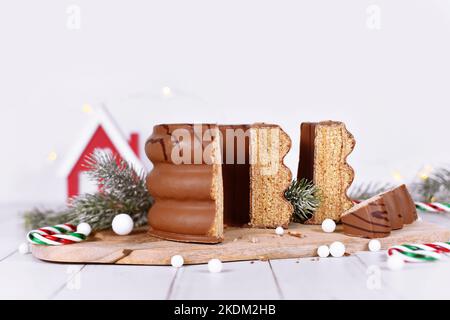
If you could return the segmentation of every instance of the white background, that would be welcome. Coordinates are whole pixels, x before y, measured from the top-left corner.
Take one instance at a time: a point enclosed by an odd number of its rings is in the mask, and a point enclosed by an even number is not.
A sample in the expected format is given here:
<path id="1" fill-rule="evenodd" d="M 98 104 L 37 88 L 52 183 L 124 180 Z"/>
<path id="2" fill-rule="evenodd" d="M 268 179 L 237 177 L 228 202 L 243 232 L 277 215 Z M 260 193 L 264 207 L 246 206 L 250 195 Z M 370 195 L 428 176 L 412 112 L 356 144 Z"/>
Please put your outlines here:
<path id="1" fill-rule="evenodd" d="M 343 120 L 357 139 L 357 146 L 349 161 L 357 173 L 356 182 L 391 181 L 395 171 L 409 181 L 425 165 L 436 166 L 449 163 L 448 136 L 450 93 L 450 0 L 404 0 L 374 1 L 359 0 L 269 1 L 254 0 L 202 1 L 109 1 L 17 0 L 0 3 L 0 122 L 1 151 L 0 166 L 0 202 L 59 203 L 65 198 L 65 181 L 55 173 L 90 117 L 81 111 L 83 104 L 95 105 L 104 101 L 124 131 L 135 130 L 141 133 L 142 142 L 151 132 L 153 124 L 163 122 L 197 122 L 248 123 L 264 121 L 280 124 L 291 136 L 294 146 L 286 161 L 295 174 L 298 160 L 299 125 L 302 121 Z M 67 8 L 74 3 L 81 9 L 80 30 L 67 28 Z M 380 30 L 367 27 L 371 4 L 380 9 Z M 174 91 L 169 99 L 160 94 L 165 85 Z M 57 161 L 50 162 L 47 158 L 51 151 L 58 153 Z"/>

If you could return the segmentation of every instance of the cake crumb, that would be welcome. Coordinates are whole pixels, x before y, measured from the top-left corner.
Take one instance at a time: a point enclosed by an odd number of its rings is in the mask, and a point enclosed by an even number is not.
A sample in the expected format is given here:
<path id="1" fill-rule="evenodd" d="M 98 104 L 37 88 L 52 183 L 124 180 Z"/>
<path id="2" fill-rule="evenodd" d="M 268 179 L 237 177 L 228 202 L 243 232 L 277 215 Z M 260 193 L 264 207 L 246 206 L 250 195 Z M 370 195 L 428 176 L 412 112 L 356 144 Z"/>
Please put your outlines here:
<path id="1" fill-rule="evenodd" d="M 299 238 L 303 238 L 304 236 L 302 233 L 298 232 L 293 232 L 289 231 L 288 234 L 288 235 Z"/>
<path id="2" fill-rule="evenodd" d="M 250 240 L 251 243 L 256 243 L 260 241 L 256 238 L 254 237 L 253 236 Z"/>

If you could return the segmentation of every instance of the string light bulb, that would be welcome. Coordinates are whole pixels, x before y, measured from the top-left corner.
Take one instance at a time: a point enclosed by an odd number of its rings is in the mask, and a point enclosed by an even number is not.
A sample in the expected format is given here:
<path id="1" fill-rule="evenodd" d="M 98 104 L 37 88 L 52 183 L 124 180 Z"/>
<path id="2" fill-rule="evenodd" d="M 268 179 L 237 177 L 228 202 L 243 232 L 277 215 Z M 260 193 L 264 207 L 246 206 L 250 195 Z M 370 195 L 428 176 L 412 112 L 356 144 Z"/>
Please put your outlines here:
<path id="1" fill-rule="evenodd" d="M 58 156 L 56 152 L 54 151 L 52 151 L 48 154 L 47 159 L 51 162 L 53 162 L 57 160 Z"/>
<path id="2" fill-rule="evenodd" d="M 163 96 L 168 97 L 170 97 L 172 95 L 172 91 L 170 87 L 164 86 L 166 87 L 163 87 L 161 91 Z"/>
<path id="3" fill-rule="evenodd" d="M 419 173 L 419 178 L 425 181 L 426 180 L 428 179 L 430 175 L 433 170 L 433 167 L 430 165 L 426 165 Z"/>
<path id="4" fill-rule="evenodd" d="M 392 176 L 394 180 L 399 181 L 403 180 L 403 177 L 400 172 L 396 171 L 394 172 L 393 172 Z"/>
<path id="5" fill-rule="evenodd" d="M 83 103 L 82 110 L 83 112 L 89 114 L 90 112 L 91 114 L 93 110 L 92 108 L 89 104 L 85 103 L 84 105 Z"/>

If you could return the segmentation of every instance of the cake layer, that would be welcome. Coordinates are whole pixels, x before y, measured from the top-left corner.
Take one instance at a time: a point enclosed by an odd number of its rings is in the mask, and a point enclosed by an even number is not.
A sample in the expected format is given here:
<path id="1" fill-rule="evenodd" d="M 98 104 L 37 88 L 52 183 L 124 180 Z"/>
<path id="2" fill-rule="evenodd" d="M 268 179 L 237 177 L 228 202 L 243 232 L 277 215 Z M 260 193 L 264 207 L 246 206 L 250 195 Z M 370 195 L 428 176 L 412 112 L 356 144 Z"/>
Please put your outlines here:
<path id="1" fill-rule="evenodd" d="M 153 133 L 146 143 L 146 154 L 155 166 L 147 178 L 147 185 L 150 193 L 156 201 L 148 213 L 149 234 L 169 240 L 212 243 L 222 242 L 223 237 L 223 193 L 220 146 L 220 132 L 217 125 L 205 124 L 201 125 L 185 124 L 175 124 L 171 125 L 159 125 L 154 127 Z"/>
<path id="2" fill-rule="evenodd" d="M 387 210 L 383 200 L 380 196 L 378 196 L 362 202 L 346 212 L 341 219 L 343 226 L 344 233 L 356 236 L 370 238 L 377 238 L 389 236 L 391 230 L 391 226 Z"/>
<path id="3" fill-rule="evenodd" d="M 297 179 L 305 178 L 315 184 L 320 193 L 320 204 L 313 217 L 306 223 L 317 224 L 321 224 L 324 220 L 328 218 L 339 221 L 342 213 L 351 208 L 353 204 L 347 195 L 347 191 L 353 181 L 354 175 L 353 169 L 347 164 L 347 157 L 352 151 L 355 145 L 355 140 L 342 122 L 330 121 L 315 123 L 301 123 L 300 159 Z"/>
<path id="4" fill-rule="evenodd" d="M 201 201 L 187 200 L 183 201 L 171 200 L 167 200 L 163 201 L 155 201 L 150 215 L 149 216 L 149 223 L 153 229 L 178 234 L 195 235 L 199 236 L 204 235 L 208 235 L 214 223 L 215 215 L 215 204 L 213 200 L 207 201 Z"/>
<path id="5" fill-rule="evenodd" d="M 185 199 L 194 200 L 211 200 L 211 187 L 212 183 L 213 167 L 208 165 L 174 165 L 166 163 L 160 163 L 154 167 L 147 177 L 147 187 L 151 195 L 156 198 L 163 199 L 176 199 L 181 200 Z"/>
<path id="6" fill-rule="evenodd" d="M 396 192 L 393 191 L 395 190 L 389 190 L 389 191 L 382 193 L 381 196 L 383 199 L 386 206 L 386 209 L 389 215 L 389 218 L 391 225 L 392 230 L 397 230 L 403 228 L 404 223 L 403 220 L 403 204 L 397 201 L 396 202 L 395 196 L 396 198 Z"/>
<path id="7" fill-rule="evenodd" d="M 249 125 L 219 125 L 222 136 L 222 174 L 224 194 L 224 224 L 227 226 L 244 226 L 250 222 L 250 170 L 249 147 Z"/>
<path id="8" fill-rule="evenodd" d="M 155 166 L 147 179 L 147 186 L 156 202 L 149 212 L 150 234 L 170 240 L 200 242 L 221 242 L 224 225 L 233 226 L 275 227 L 288 225 L 293 211 L 291 204 L 284 198 L 284 192 L 289 185 L 292 177 L 290 170 L 284 165 L 283 160 L 291 146 L 290 138 L 279 126 L 267 124 L 243 125 L 180 124 L 154 126 L 153 134 L 146 142 L 146 154 Z"/>
<path id="9" fill-rule="evenodd" d="M 351 235 L 370 238 L 375 238 L 387 236 L 391 230 L 401 229 L 404 224 L 409 224 L 417 220 L 417 214 L 414 202 L 405 185 L 400 186 L 387 191 L 360 203 L 344 213 L 341 218 L 342 223 L 344 227 L 344 233 Z"/>
<path id="10" fill-rule="evenodd" d="M 250 177 L 250 208 L 251 224 L 253 227 L 268 228 L 275 228 L 281 226 L 287 228 L 292 216 L 293 208 L 290 202 L 286 200 L 284 193 L 291 182 L 292 178 L 292 174 L 289 168 L 284 165 L 284 159 L 291 147 L 291 139 L 279 126 L 270 124 L 261 123 L 252 125 L 251 130 L 251 139 L 250 154 L 251 158 Z"/>
<path id="11" fill-rule="evenodd" d="M 414 222 L 418 219 L 416 206 L 413 199 L 406 186 L 403 184 L 394 190 L 395 198 L 399 205 L 404 225 L 405 224 L 410 224 Z"/>
<path id="12" fill-rule="evenodd" d="M 211 133 L 220 134 L 217 130 L 218 126 L 213 124 L 162 124 L 154 127 L 153 133 L 146 143 L 145 147 L 146 155 L 153 164 L 158 163 L 187 164 L 211 164 L 211 155 L 208 151 L 208 147 L 215 138 Z"/>
<path id="13" fill-rule="evenodd" d="M 382 197 L 385 203 L 387 209 L 393 230 L 401 229 L 404 224 L 410 224 L 417 220 L 417 212 L 415 204 L 405 184 L 401 185 L 379 195 Z"/>

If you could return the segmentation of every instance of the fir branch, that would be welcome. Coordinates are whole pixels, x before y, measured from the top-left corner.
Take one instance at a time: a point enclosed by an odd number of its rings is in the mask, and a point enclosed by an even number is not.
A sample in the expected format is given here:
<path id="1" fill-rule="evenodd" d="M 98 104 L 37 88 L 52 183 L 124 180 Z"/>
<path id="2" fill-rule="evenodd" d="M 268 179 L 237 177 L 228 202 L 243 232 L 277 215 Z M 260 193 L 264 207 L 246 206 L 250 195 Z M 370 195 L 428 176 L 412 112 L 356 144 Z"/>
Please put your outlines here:
<path id="1" fill-rule="evenodd" d="M 69 211 L 68 209 L 58 210 L 50 210 L 34 208 L 26 211 L 23 214 L 24 221 L 24 225 L 27 230 L 36 229 L 40 227 L 47 226 L 51 226 L 63 223 L 70 222 Z"/>
<path id="2" fill-rule="evenodd" d="M 293 221 L 303 223 L 312 218 L 316 209 L 319 206 L 320 200 L 318 189 L 316 187 L 313 183 L 305 179 L 299 180 L 293 180 L 291 184 L 285 192 L 285 198 L 290 201 L 294 208 L 293 217 Z"/>
<path id="3" fill-rule="evenodd" d="M 111 154 L 103 153 L 96 153 L 87 157 L 85 166 L 89 169 L 88 173 L 91 179 L 96 182 L 101 184 L 101 192 L 93 194 L 85 194 L 75 197 L 67 208 L 59 211 L 34 209 L 24 213 L 25 224 L 28 229 L 32 229 L 62 223 L 68 223 L 77 224 L 81 222 L 89 223 L 93 230 L 100 230 L 110 228 L 114 216 L 121 213 L 126 213 L 130 215 L 137 227 L 146 224 L 148 210 L 153 205 L 153 200 L 147 190 L 145 182 L 145 174 L 142 172 L 138 174 L 130 164 L 123 160 L 119 160 Z"/>
<path id="4" fill-rule="evenodd" d="M 448 202 L 450 199 L 450 169 L 442 167 L 434 170 L 429 177 L 422 177 L 419 181 L 413 182 L 410 186 L 412 190 L 414 198 L 419 201 L 428 202 Z"/>
<path id="5" fill-rule="evenodd" d="M 376 195 L 386 191 L 392 188 L 394 186 L 388 183 L 376 183 L 372 182 L 370 183 L 364 184 L 360 184 L 353 187 L 351 189 L 349 192 L 349 196 L 351 199 L 358 200 L 363 200 L 368 199 Z"/>

